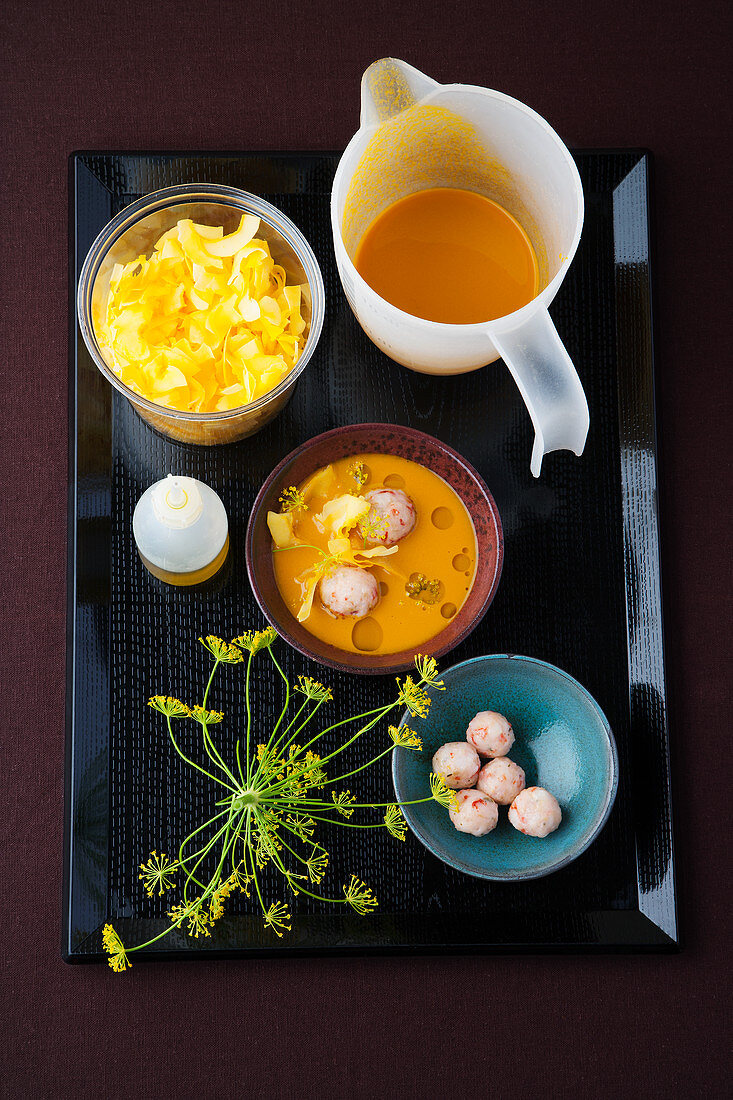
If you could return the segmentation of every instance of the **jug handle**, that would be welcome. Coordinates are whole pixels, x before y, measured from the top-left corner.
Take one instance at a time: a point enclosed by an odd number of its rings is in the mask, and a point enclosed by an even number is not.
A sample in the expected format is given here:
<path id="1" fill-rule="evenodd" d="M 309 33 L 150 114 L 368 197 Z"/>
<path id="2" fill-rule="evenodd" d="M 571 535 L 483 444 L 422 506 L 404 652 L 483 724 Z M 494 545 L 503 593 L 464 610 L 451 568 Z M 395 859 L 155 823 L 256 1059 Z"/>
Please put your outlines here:
<path id="1" fill-rule="evenodd" d="M 486 326 L 492 341 L 515 380 L 530 415 L 535 431 L 535 437 L 530 466 L 533 477 L 539 477 L 543 455 L 556 450 L 569 449 L 579 456 L 583 452 L 589 428 L 589 410 L 582 384 L 546 308 L 541 308 L 517 327 L 503 326 L 501 321 Z"/>

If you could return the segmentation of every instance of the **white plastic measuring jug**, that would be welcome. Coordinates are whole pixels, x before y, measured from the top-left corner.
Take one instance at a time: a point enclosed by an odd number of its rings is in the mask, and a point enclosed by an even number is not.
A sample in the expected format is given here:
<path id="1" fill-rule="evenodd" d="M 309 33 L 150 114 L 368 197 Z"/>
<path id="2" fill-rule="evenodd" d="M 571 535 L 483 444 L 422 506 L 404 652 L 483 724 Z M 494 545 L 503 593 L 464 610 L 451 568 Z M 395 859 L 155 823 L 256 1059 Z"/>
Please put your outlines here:
<path id="1" fill-rule="evenodd" d="M 581 382 L 549 316 L 548 307 L 558 291 L 576 251 L 583 223 L 584 199 L 578 171 L 567 148 L 545 120 L 527 106 L 499 92 L 462 84 L 441 85 L 402 61 L 388 58 L 375 62 L 362 77 L 360 128 L 348 145 L 337 168 L 332 190 L 331 213 L 335 253 L 340 277 L 351 308 L 369 338 L 392 359 L 416 371 L 431 374 L 456 374 L 474 370 L 502 357 L 514 377 L 536 430 L 530 470 L 539 477 L 543 454 L 564 448 L 582 454 L 589 426 L 588 406 Z M 499 203 L 521 223 L 535 250 L 540 272 L 540 291 L 529 304 L 509 315 L 481 324 L 446 324 L 425 320 L 403 312 L 376 294 L 357 271 L 352 260 L 365 230 L 384 209 L 407 194 L 433 187 L 456 187 L 478 192 Z"/>

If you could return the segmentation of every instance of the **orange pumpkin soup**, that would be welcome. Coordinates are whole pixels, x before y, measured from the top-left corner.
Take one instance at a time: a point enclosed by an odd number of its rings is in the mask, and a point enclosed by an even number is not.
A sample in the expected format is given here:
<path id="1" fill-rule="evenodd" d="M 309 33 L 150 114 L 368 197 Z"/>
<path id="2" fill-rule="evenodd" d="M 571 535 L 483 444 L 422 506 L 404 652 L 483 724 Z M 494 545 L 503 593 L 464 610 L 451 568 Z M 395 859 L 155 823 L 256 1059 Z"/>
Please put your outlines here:
<path id="1" fill-rule="evenodd" d="M 442 478 L 419 464 L 392 455 L 362 454 L 345 458 L 319 470 L 298 487 L 284 488 L 281 513 L 268 513 L 268 522 L 273 538 L 274 569 L 277 585 L 289 611 L 315 636 L 345 651 L 384 654 L 416 649 L 440 632 L 465 602 L 474 580 L 477 556 L 476 537 L 472 521 L 460 498 Z"/>

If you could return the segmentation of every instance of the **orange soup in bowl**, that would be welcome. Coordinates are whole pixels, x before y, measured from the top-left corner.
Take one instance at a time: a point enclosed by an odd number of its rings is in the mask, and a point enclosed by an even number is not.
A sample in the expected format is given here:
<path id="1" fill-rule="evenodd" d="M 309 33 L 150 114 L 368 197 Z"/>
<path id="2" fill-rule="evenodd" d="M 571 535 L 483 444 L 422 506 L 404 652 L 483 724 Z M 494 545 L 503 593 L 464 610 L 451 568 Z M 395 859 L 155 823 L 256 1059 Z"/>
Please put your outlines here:
<path id="1" fill-rule="evenodd" d="M 367 453 L 340 459 L 318 470 L 299 486 L 283 486 L 280 513 L 268 512 L 268 524 L 273 540 L 274 569 L 277 586 L 289 611 L 312 635 L 342 650 L 385 655 L 420 646 L 440 632 L 464 604 L 473 584 L 477 557 L 476 536 L 471 518 L 459 497 L 442 478 L 420 464 L 392 455 Z"/>

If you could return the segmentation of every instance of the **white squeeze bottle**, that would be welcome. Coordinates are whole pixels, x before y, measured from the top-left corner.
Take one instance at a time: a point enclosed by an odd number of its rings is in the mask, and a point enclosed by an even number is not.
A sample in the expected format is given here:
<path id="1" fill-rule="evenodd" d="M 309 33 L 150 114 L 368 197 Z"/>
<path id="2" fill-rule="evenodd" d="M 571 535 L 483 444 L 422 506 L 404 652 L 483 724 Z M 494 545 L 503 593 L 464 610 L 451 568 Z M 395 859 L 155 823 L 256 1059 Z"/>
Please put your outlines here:
<path id="1" fill-rule="evenodd" d="M 148 488 L 139 499 L 133 515 L 133 533 L 139 554 L 145 567 L 155 576 L 166 583 L 182 586 L 198 584 L 211 578 L 225 562 L 229 547 L 227 514 L 220 498 L 210 487 L 195 479 L 170 474 Z"/>

